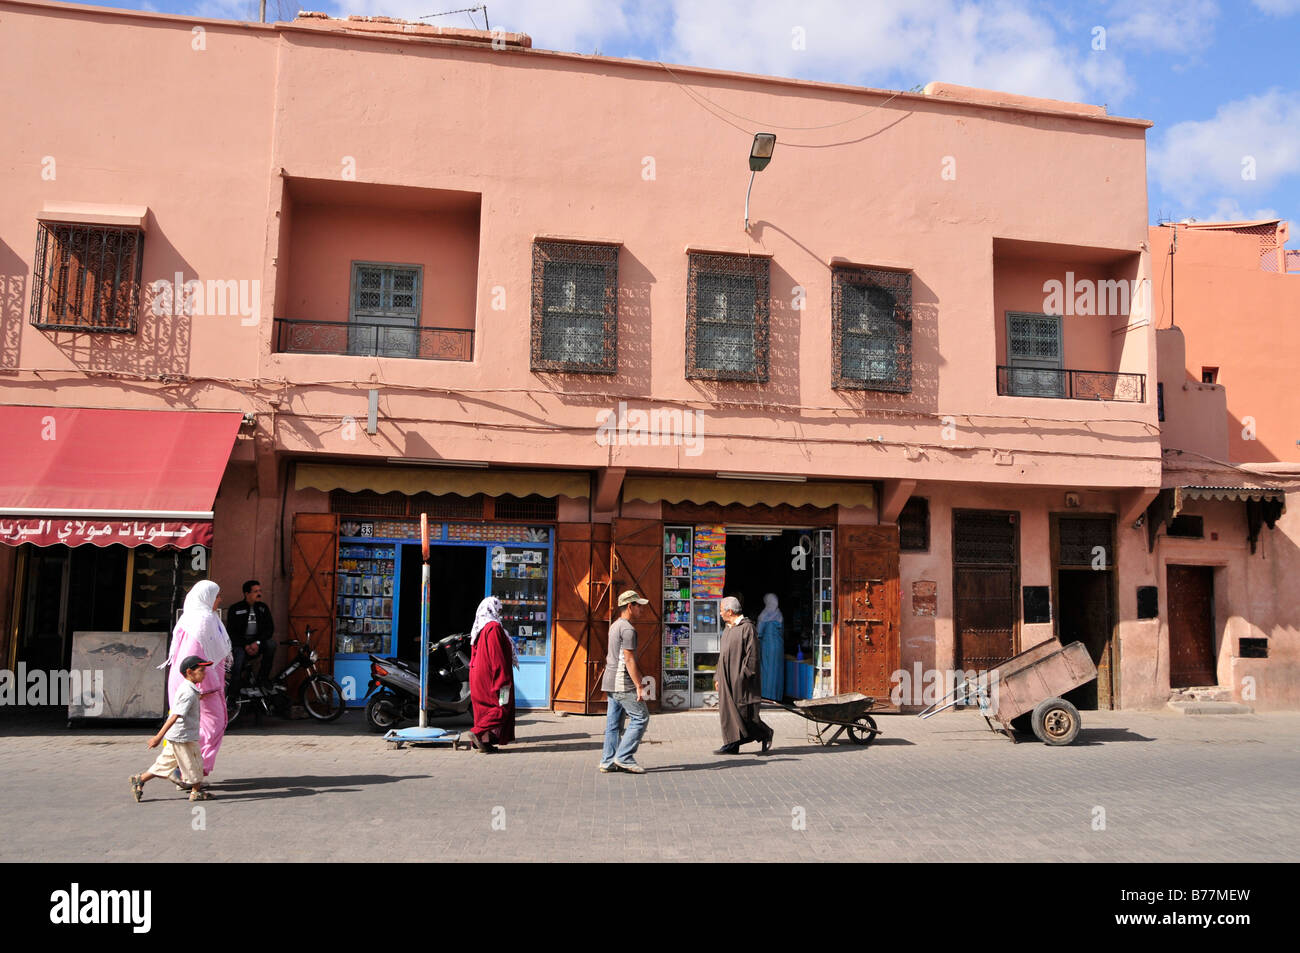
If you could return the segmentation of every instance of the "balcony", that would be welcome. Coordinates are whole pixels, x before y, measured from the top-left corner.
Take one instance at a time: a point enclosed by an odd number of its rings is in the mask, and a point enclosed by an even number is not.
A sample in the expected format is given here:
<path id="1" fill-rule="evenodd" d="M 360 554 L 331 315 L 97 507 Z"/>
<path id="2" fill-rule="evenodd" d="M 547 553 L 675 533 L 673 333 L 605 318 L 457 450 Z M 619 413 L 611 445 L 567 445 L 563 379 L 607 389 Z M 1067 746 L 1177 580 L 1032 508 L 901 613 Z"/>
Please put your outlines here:
<path id="1" fill-rule="evenodd" d="M 452 361 L 471 361 L 473 357 L 473 330 L 417 326 L 390 323 L 355 321 L 329 321 L 275 318 L 275 351 L 285 353 L 344 355 Z"/>
<path id="2" fill-rule="evenodd" d="M 1019 367 L 999 365 L 997 369 L 997 393 L 1001 396 L 1014 396 L 1134 402 L 1146 402 L 1145 374 L 1067 369 Z"/>

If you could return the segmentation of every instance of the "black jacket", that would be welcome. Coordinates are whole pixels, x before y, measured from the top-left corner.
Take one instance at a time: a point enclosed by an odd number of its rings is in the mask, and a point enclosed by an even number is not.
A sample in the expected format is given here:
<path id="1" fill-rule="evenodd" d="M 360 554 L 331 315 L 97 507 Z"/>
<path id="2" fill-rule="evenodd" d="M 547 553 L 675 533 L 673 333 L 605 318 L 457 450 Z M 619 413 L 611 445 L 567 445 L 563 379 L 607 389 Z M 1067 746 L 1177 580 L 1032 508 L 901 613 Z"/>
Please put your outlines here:
<path id="1" fill-rule="evenodd" d="M 265 601 L 252 604 L 257 620 L 257 632 L 253 637 L 246 634 L 247 625 L 249 618 L 250 604 L 245 600 L 241 600 L 230 607 L 226 615 L 225 626 L 233 646 L 243 646 L 255 641 L 261 642 L 273 637 L 274 627 L 270 610 Z"/>

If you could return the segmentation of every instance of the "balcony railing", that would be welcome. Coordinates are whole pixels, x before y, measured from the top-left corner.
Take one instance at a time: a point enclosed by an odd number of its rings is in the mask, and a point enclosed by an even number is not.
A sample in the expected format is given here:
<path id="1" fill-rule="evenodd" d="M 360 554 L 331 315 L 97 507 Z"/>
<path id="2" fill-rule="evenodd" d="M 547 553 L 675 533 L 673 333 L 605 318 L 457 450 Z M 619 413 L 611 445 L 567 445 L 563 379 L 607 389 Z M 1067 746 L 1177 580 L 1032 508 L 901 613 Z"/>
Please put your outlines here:
<path id="1" fill-rule="evenodd" d="M 473 353 L 473 331 L 469 330 L 356 321 L 328 321 L 275 318 L 276 351 L 283 353 L 327 354 L 453 361 L 471 361 Z"/>
<path id="2" fill-rule="evenodd" d="M 1007 396 L 1016 396 L 1145 402 L 1145 374 L 1096 371 L 997 366 L 997 394 Z"/>

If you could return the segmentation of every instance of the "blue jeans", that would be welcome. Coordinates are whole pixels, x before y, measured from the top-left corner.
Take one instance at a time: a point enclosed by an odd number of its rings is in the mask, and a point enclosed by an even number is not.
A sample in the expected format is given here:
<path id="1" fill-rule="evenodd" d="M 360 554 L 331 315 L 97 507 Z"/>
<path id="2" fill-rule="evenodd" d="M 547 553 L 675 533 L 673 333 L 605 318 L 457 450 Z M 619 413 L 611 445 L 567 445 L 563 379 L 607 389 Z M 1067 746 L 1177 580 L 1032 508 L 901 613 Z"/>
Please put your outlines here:
<path id="1" fill-rule="evenodd" d="M 601 765 L 607 766 L 616 761 L 625 764 L 635 764 L 634 755 L 648 724 L 649 714 L 646 704 L 638 700 L 636 691 L 607 693 L 608 714 Z M 623 732 L 624 715 L 628 718 L 627 731 Z"/>

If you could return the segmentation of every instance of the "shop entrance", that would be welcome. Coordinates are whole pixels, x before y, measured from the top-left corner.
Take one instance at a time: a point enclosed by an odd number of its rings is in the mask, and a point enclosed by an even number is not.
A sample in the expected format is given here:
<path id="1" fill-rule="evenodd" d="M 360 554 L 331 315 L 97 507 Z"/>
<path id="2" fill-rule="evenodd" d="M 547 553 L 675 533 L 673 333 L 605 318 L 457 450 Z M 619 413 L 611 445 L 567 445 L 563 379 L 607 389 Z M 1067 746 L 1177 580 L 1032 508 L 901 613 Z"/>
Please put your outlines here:
<path id="1" fill-rule="evenodd" d="M 487 569 L 487 550 L 481 546 L 465 546 L 431 545 L 430 553 L 430 643 L 449 635 L 470 632 L 477 608 L 484 597 Z M 402 545 L 398 616 L 397 656 L 403 660 L 414 661 L 419 659 L 422 559 L 419 544 Z"/>
<path id="2" fill-rule="evenodd" d="M 1089 570 L 1063 569 L 1059 571 L 1059 638 L 1064 645 L 1077 641 L 1084 643 L 1098 669 L 1098 678 L 1068 693 L 1067 699 L 1083 710 L 1107 709 L 1112 707 L 1111 692 L 1110 640 L 1111 627 L 1110 612 L 1110 573 Z"/>
<path id="3" fill-rule="evenodd" d="M 803 697 L 797 685 L 786 685 L 785 657 L 811 662 L 815 651 L 813 618 L 814 576 L 816 563 L 813 555 L 816 535 L 814 529 L 754 530 L 728 528 L 726 537 L 724 593 L 740 599 L 743 614 L 759 629 L 759 618 L 765 607 L 764 596 L 769 593 L 776 595 L 782 619 L 783 642 L 779 678 L 764 673 L 764 694 L 770 697 L 774 685 L 780 685 L 782 697 Z"/>
<path id="4" fill-rule="evenodd" d="M 125 546 L 98 547 L 89 545 L 73 548 L 57 545 L 46 547 L 32 547 L 28 550 L 23 590 L 25 594 L 17 655 L 30 669 L 55 670 L 68 668 L 70 662 L 73 631 L 122 631 L 128 552 Z"/>

